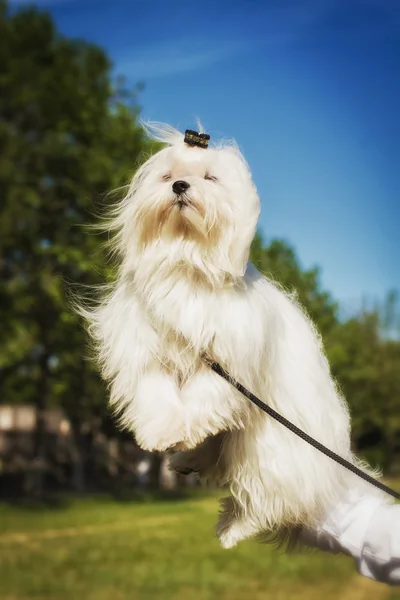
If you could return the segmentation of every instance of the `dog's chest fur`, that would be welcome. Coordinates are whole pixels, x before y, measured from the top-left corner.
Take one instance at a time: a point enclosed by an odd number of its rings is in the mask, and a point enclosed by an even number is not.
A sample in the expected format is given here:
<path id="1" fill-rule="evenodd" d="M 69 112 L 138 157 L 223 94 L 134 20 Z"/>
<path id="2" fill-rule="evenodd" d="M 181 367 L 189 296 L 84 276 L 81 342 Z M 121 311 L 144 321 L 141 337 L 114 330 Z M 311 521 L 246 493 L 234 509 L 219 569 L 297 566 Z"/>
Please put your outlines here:
<path id="1" fill-rule="evenodd" d="M 181 388 L 191 376 L 195 374 L 202 366 L 202 362 L 200 356 L 193 348 L 189 347 L 187 343 L 182 336 L 173 331 L 159 333 L 159 343 L 158 354 L 163 366 L 170 374 L 174 376 L 177 386 Z"/>
<path id="2" fill-rule="evenodd" d="M 171 275 L 170 277 L 155 278 L 151 281 L 147 280 L 145 286 L 136 287 L 137 294 L 142 310 L 143 319 L 153 332 L 153 342 L 152 352 L 165 370 L 174 375 L 176 381 L 180 387 L 194 374 L 205 365 L 201 357 L 203 353 L 212 353 L 215 340 L 220 338 L 222 325 L 221 311 L 226 293 L 208 289 L 200 285 L 194 285 L 193 281 L 185 278 Z"/>
<path id="3" fill-rule="evenodd" d="M 192 281 L 183 277 L 155 278 L 146 282 L 146 295 L 140 298 L 145 321 L 155 334 L 152 352 L 164 368 L 173 375 L 179 387 L 183 386 L 187 380 L 205 366 L 201 356 L 206 354 L 236 371 L 239 365 L 251 363 L 260 352 L 260 346 L 265 346 L 253 310 L 256 297 L 253 289 L 246 286 L 215 289 L 200 285 L 194 285 Z M 250 359 L 249 354 L 254 354 Z"/>

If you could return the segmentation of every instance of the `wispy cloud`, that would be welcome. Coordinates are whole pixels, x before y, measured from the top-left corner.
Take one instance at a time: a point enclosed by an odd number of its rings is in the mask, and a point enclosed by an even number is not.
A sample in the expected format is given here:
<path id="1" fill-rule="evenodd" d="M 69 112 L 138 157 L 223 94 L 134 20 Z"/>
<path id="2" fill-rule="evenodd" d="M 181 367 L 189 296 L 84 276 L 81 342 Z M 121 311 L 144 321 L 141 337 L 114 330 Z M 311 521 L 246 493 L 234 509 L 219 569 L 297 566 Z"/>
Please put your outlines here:
<path id="1" fill-rule="evenodd" d="M 315 4 L 315 0 L 306 0 L 285 10 L 279 5 L 273 8 L 263 5 L 254 6 L 250 19 L 243 12 L 246 3 L 236 5 L 237 14 L 233 15 L 233 9 L 230 13 L 230 18 L 225 18 L 224 28 L 215 27 L 215 22 L 222 20 L 222 15 L 214 14 L 213 25 L 207 28 L 205 21 L 198 29 L 204 31 L 199 42 L 192 37 L 162 39 L 154 44 L 144 44 L 118 52 L 114 57 L 117 72 L 123 73 L 134 78 L 147 80 L 200 70 L 256 50 L 267 49 L 271 47 L 285 47 L 301 40 L 306 32 L 315 25 L 326 12 L 326 4 L 322 7 Z M 313 10 L 308 10 L 310 2 Z M 164 27 L 168 30 L 168 21 Z"/>
<path id="2" fill-rule="evenodd" d="M 128 54 L 119 56 L 116 61 L 116 71 L 131 75 L 136 79 L 148 79 L 168 76 L 202 69 L 237 55 L 250 49 L 251 43 L 221 41 L 213 46 L 208 43 L 206 47 L 194 44 L 192 39 L 178 41 L 174 40 L 167 40 L 154 46 L 144 46 L 133 51 Z"/>
<path id="3" fill-rule="evenodd" d="M 200 37 L 200 41 L 193 37 L 179 38 L 167 38 L 152 44 L 145 44 L 118 52 L 115 56 L 116 71 L 131 76 L 136 79 L 151 79 L 171 76 L 181 73 L 201 70 L 250 52 L 273 46 L 286 46 L 297 41 L 309 27 L 319 18 L 320 10 L 308 11 L 301 7 L 295 5 L 288 11 L 282 10 L 280 6 L 272 10 L 264 5 L 255 7 L 250 19 L 246 19 L 243 10 L 244 6 L 237 5 L 237 14 L 233 15 L 233 9 L 230 13 L 230 18 L 226 17 L 224 23 L 224 29 L 214 24 L 222 19 L 222 14 L 215 15 L 209 28 L 204 21 L 198 30 L 205 32 Z M 165 28 L 168 30 L 168 21 Z"/>

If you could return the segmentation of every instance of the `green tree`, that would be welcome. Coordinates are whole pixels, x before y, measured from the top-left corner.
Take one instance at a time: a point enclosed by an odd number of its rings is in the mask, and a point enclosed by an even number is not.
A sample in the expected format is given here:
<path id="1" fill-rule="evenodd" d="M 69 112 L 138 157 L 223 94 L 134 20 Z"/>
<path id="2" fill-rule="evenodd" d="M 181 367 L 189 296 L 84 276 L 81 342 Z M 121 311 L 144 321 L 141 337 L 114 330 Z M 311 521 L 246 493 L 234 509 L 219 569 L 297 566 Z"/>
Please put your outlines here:
<path id="1" fill-rule="evenodd" d="M 338 324 L 329 337 L 328 344 L 328 352 L 333 373 L 339 384 L 351 408 L 353 440 L 356 449 L 360 451 L 373 463 L 388 471 L 395 467 L 400 445 L 400 344 L 398 340 L 388 339 L 382 334 L 379 315 L 375 313 L 367 313 Z"/>
<path id="2" fill-rule="evenodd" d="M 286 241 L 275 239 L 266 246 L 260 233 L 255 236 L 251 251 L 251 259 L 254 265 L 263 273 L 290 291 L 296 290 L 300 302 L 305 308 L 318 327 L 324 337 L 337 322 L 338 314 L 338 306 L 329 293 L 321 289 L 320 274 L 318 266 L 308 270 L 303 270 L 294 250 Z"/>
<path id="3" fill-rule="evenodd" d="M 386 338 L 399 339 L 400 337 L 400 296 L 398 290 L 392 288 L 386 295 L 383 302 L 378 304 L 377 309 L 380 320 L 380 326 L 383 334 Z"/>
<path id="4" fill-rule="evenodd" d="M 130 93 L 112 79 L 110 61 L 102 49 L 83 41 L 67 39 L 58 33 L 49 14 L 30 8 L 10 13 L 5 2 L 0 5 L 0 190 L 1 206 L 0 235 L 0 296 L 1 339 L 0 360 L 3 402 L 34 402 L 38 410 L 36 453 L 43 463 L 46 452 L 43 433 L 43 411 L 52 404 L 61 405 L 71 417 L 79 437 L 78 425 L 94 411 L 106 405 L 105 392 L 90 364 L 81 357 L 85 347 L 83 331 L 67 300 L 68 281 L 93 286 L 104 281 L 106 259 L 101 247 L 102 235 L 89 235 L 84 225 L 91 223 L 93 214 L 107 202 L 106 193 L 127 183 L 143 152 L 150 152 L 151 148 L 137 122 L 136 91 Z"/>

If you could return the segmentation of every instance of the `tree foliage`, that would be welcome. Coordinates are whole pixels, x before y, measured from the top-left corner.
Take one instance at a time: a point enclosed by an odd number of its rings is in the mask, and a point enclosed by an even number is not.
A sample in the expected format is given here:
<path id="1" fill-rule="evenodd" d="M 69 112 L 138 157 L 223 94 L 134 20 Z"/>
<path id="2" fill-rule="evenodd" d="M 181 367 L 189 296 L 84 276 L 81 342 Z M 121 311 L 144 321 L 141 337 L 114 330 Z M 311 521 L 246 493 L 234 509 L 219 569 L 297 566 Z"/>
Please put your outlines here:
<path id="1" fill-rule="evenodd" d="M 92 222 L 92 215 L 108 201 L 107 193 L 127 183 L 142 154 L 151 150 L 138 123 L 135 96 L 112 81 L 110 62 L 103 50 L 91 44 L 62 37 L 57 31 L 49 15 L 31 8 L 9 14 L 3 2 L 0 29 L 0 174 L 1 219 L 0 224 L 0 291 L 2 400 L 8 402 L 35 403 L 40 415 L 49 405 L 61 405 L 73 421 L 81 421 L 106 406 L 104 389 L 84 355 L 84 334 L 68 301 L 68 281 L 93 286 L 103 281 L 107 263 L 101 245 L 101 236 L 89 235 L 85 226 Z"/>
<path id="2" fill-rule="evenodd" d="M 70 355 L 82 345 L 81 332 L 66 300 L 66 282 L 73 281 L 92 285 L 101 281 L 105 262 L 98 237 L 88 235 L 83 225 L 90 223 L 97 204 L 107 201 L 103 194 L 126 183 L 146 145 L 141 129 L 136 122 L 137 110 L 133 103 L 134 98 L 112 84 L 109 61 L 102 49 L 84 42 L 66 39 L 58 34 L 49 15 L 29 8 L 10 15 L 6 12 L 1 20 L 0 41 L 0 64 L 4 65 L 0 82 L 0 174 L 1 220 L 0 224 L 2 344 L 1 365 L 8 375 L 24 365 L 24 385 L 18 384 L 19 400 L 31 399 L 34 391 L 29 383 L 36 379 L 35 371 L 45 368 L 49 370 L 53 399 L 62 395 L 59 374 L 80 378 L 81 362 Z M 5 395 L 9 398 L 13 389 L 7 378 Z"/>
<path id="3" fill-rule="evenodd" d="M 251 260 L 260 271 L 280 284 L 289 291 L 296 291 L 299 301 L 306 309 L 311 318 L 316 322 L 321 333 L 326 335 L 338 320 L 338 306 L 329 293 L 321 289 L 319 268 L 317 267 L 307 270 L 302 269 L 294 249 L 286 242 L 282 240 L 273 240 L 266 246 L 263 240 L 262 235 L 258 233 L 253 243 L 251 253 Z"/>
<path id="4" fill-rule="evenodd" d="M 351 407 L 354 446 L 363 452 L 369 460 L 387 470 L 393 469 L 400 446 L 400 341 L 393 339 L 387 339 L 380 328 L 379 313 L 367 313 L 337 325 L 327 340 L 332 371 Z"/>

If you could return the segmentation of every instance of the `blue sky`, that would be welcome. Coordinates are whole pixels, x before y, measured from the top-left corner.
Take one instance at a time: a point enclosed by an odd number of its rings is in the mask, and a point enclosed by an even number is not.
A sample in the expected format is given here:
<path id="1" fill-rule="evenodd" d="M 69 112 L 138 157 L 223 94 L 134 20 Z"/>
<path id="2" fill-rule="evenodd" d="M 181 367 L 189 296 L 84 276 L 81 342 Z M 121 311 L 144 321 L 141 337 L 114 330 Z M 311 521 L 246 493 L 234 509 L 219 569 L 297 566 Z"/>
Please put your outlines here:
<path id="1" fill-rule="evenodd" d="M 183 129 L 193 127 L 198 116 L 212 137 L 236 138 L 250 165 L 262 200 L 261 228 L 266 238 L 284 238 L 294 245 L 303 266 L 321 265 L 322 283 L 343 303 L 344 312 L 359 308 L 362 297 L 381 298 L 389 288 L 400 288 L 400 4 L 397 0 L 201 0 L 41 0 L 35 3 L 52 12 L 61 31 L 68 35 L 85 38 L 104 46 L 114 62 L 116 72 L 124 74 L 130 83 L 145 82 L 145 88 L 139 98 L 144 118 L 168 122 Z M 21 0 L 13 0 L 14 7 L 26 3 Z"/>

